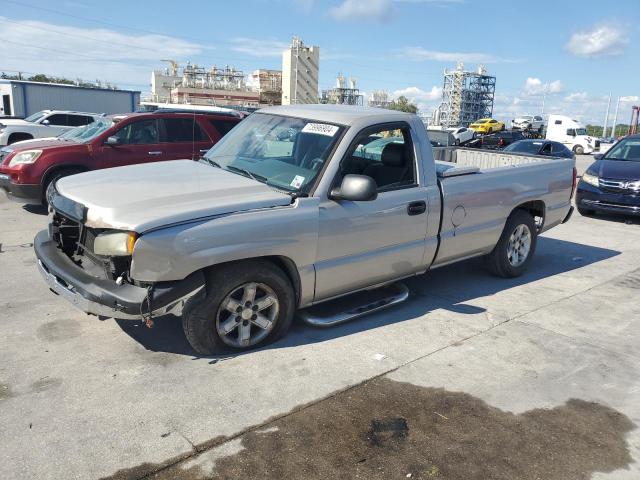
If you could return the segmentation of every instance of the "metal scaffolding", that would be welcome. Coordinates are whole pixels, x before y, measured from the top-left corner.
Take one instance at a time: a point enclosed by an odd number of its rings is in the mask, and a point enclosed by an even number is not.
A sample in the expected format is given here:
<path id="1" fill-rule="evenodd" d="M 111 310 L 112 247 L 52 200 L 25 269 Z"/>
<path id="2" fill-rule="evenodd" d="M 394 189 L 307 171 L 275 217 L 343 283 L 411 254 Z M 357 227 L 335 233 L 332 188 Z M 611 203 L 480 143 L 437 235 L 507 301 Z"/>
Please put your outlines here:
<path id="1" fill-rule="evenodd" d="M 356 85 L 356 79 L 352 78 L 349 79 L 349 87 L 346 86 L 346 78 L 341 74 L 339 74 L 336 83 L 336 87 L 331 89 L 322 91 L 320 103 L 330 104 L 363 105 L 363 97 Z"/>
<path id="2" fill-rule="evenodd" d="M 442 99 L 436 115 L 437 119 L 436 123 L 444 127 L 468 126 L 478 119 L 492 116 L 496 78 L 486 74 L 484 66 L 480 65 L 477 71 L 465 71 L 463 63 L 458 63 L 456 69 L 452 71 L 445 70 Z"/>

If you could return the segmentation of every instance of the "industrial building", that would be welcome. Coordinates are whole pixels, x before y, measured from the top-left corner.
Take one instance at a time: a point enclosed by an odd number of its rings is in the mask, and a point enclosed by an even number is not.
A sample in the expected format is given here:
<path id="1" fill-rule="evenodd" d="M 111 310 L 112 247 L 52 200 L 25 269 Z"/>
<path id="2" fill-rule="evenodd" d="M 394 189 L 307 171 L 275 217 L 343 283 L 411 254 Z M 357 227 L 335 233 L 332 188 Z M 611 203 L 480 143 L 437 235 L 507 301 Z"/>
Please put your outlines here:
<path id="1" fill-rule="evenodd" d="M 282 88 L 282 72 L 275 70 L 257 70 L 247 77 L 244 72 L 228 65 L 222 68 L 215 66 L 206 69 L 197 65 L 188 63 L 182 68 L 173 60 L 164 60 L 170 64 L 169 68 L 162 70 L 153 70 L 151 77 L 151 96 L 143 101 L 143 105 L 176 104 L 229 107 L 253 109 L 268 105 L 275 105 L 280 103 Z"/>
<path id="2" fill-rule="evenodd" d="M 374 90 L 370 95 L 368 99 L 368 106 L 373 107 L 383 108 L 387 108 L 391 103 L 391 99 L 389 93 L 383 90 Z"/>
<path id="3" fill-rule="evenodd" d="M 318 103 L 318 89 L 319 67 L 320 52 L 318 46 L 305 46 L 299 37 L 293 37 L 292 43 L 288 49 L 283 52 L 282 85 L 282 105 L 295 104 L 313 104 Z"/>
<path id="4" fill-rule="evenodd" d="M 432 123 L 446 127 L 468 126 L 478 119 L 492 116 L 496 81 L 496 77 L 487 75 L 484 66 L 480 65 L 476 71 L 465 71 L 463 63 L 458 63 L 456 69 L 452 71 L 445 70 L 441 105 L 435 110 Z"/>
<path id="5" fill-rule="evenodd" d="M 363 96 L 357 87 L 355 78 L 349 78 L 347 87 L 347 80 L 342 74 L 338 74 L 336 81 L 336 85 L 334 88 L 322 91 L 320 103 L 330 104 L 363 105 Z"/>
<path id="6" fill-rule="evenodd" d="M 274 70 L 258 69 L 253 72 L 250 77 L 252 88 L 258 92 L 259 96 L 259 103 L 262 105 L 277 105 L 281 104 L 282 92 L 282 71 Z"/>
<path id="7" fill-rule="evenodd" d="M 100 88 L 83 87 L 72 85 L 16 80 L 0 79 L 0 96 L 2 100 L 0 107 L 0 116 L 26 117 L 39 111 L 48 109 L 81 111 L 110 114 L 136 111 L 140 102 L 140 91 Z"/>

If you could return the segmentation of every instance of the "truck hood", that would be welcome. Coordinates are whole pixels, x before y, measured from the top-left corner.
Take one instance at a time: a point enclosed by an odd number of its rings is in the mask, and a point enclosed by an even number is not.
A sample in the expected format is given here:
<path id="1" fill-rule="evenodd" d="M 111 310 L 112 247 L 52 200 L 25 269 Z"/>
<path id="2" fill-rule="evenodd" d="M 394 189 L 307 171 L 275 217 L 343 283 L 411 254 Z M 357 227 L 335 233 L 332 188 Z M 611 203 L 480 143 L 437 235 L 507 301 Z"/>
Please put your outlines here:
<path id="1" fill-rule="evenodd" d="M 83 173 L 60 179 L 55 185 L 59 194 L 85 206 L 87 210 L 87 226 L 98 228 L 111 228 L 135 231 L 139 233 L 162 226 L 214 216 L 249 210 L 285 206 L 291 204 L 291 197 L 255 180 L 202 163 L 189 160 L 177 160 L 115 168 Z"/>

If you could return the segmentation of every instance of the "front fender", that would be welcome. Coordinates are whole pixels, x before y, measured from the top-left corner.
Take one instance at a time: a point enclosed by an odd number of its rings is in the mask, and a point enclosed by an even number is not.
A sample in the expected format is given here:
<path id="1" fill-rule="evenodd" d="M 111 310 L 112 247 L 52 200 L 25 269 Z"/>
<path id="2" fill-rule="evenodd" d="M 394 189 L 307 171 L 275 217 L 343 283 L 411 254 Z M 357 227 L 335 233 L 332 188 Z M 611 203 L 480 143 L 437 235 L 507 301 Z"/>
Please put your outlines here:
<path id="1" fill-rule="evenodd" d="M 260 257 L 274 256 L 288 258 L 296 267 L 300 280 L 300 297 L 303 305 L 309 296 L 312 300 L 315 283 L 314 265 L 318 233 L 318 200 L 313 198 L 300 198 L 291 206 L 264 209 L 221 216 L 210 219 L 172 226 L 143 233 L 137 241 L 133 251 L 130 275 L 135 281 L 152 282 L 179 280 L 196 271 L 222 263 Z"/>

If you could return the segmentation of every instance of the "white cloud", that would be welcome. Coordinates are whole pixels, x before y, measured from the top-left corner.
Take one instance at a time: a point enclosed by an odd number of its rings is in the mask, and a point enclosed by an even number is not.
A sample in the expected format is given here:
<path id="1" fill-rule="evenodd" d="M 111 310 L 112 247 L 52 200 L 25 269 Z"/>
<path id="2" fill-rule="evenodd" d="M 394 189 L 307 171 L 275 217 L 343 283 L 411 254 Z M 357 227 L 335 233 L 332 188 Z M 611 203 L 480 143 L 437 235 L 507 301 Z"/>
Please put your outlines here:
<path id="1" fill-rule="evenodd" d="M 549 83 L 543 83 L 539 78 L 533 77 L 528 77 L 525 82 L 523 87 L 522 94 L 526 96 L 537 96 L 545 94 L 556 94 L 562 92 L 564 88 L 563 84 L 560 80 L 556 80 Z"/>
<path id="2" fill-rule="evenodd" d="M 430 50 L 420 47 L 405 47 L 402 52 L 402 56 L 415 61 L 434 61 L 451 63 L 460 61 L 474 63 L 492 63 L 511 62 L 511 60 L 500 58 L 490 54 L 475 52 L 447 52 Z"/>
<path id="3" fill-rule="evenodd" d="M 341 4 L 329 9 L 329 14 L 335 19 L 341 21 L 373 21 L 381 23 L 390 21 L 396 13 L 396 9 L 392 0 L 344 0 Z"/>
<path id="4" fill-rule="evenodd" d="M 574 33 L 565 47 L 571 54 L 581 57 L 590 58 L 619 55 L 623 52 L 629 42 L 624 32 L 618 27 L 610 25 L 601 25 L 588 30 Z"/>
<path id="5" fill-rule="evenodd" d="M 101 79 L 123 87 L 148 85 L 150 72 L 162 58 L 187 59 L 201 53 L 208 47 L 192 42 L 169 36 L 149 34 L 130 35 L 103 28 L 85 28 L 65 26 L 39 21 L 15 20 L 0 16 L 0 36 L 5 42 L 0 68 L 75 78 L 79 77 L 85 80 Z"/>
<path id="6" fill-rule="evenodd" d="M 268 40 L 243 37 L 239 37 L 231 40 L 231 44 L 230 49 L 237 52 L 257 57 L 280 57 L 283 51 L 289 47 L 289 44 L 284 42 L 272 39 Z"/>
<path id="7" fill-rule="evenodd" d="M 410 100 L 416 102 L 425 102 L 437 100 L 441 99 L 442 93 L 442 87 L 433 86 L 430 91 L 423 90 L 418 87 L 413 86 L 402 89 L 394 91 L 392 95 L 397 98 L 397 97 L 404 96 Z"/>
<path id="8" fill-rule="evenodd" d="M 568 95 L 563 99 L 567 102 L 583 102 L 587 100 L 588 96 L 589 95 L 585 92 L 576 92 Z"/>
<path id="9" fill-rule="evenodd" d="M 621 102 L 636 102 L 640 101 L 640 97 L 638 96 L 624 96 L 620 97 L 620 99 Z"/>

